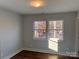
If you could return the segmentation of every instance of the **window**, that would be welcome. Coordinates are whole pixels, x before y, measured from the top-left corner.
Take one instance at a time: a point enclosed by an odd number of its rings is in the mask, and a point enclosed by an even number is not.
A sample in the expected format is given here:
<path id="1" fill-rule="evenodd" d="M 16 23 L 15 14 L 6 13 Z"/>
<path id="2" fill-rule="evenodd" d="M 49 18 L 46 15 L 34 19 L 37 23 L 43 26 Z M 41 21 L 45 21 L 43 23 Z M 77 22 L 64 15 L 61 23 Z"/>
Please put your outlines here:
<path id="1" fill-rule="evenodd" d="M 35 21 L 34 24 L 34 38 L 42 38 L 40 39 L 46 38 L 46 21 Z"/>
<path id="2" fill-rule="evenodd" d="M 58 20 L 56 21 L 49 21 L 48 28 L 48 38 L 50 39 L 54 39 L 55 41 L 62 40 L 63 40 L 63 21 L 62 20 Z"/>
<path id="3" fill-rule="evenodd" d="M 48 21 L 48 24 L 45 22 L 47 21 L 35 21 L 34 24 L 34 38 L 42 38 L 40 39 L 45 38 L 46 38 L 46 35 L 47 34 L 47 37 L 50 39 L 59 40 L 63 40 L 63 21 L 61 20 L 58 20 L 54 21 Z M 46 32 L 46 28 L 48 31 L 47 33 Z M 47 28 L 46 25 L 48 25 Z"/>

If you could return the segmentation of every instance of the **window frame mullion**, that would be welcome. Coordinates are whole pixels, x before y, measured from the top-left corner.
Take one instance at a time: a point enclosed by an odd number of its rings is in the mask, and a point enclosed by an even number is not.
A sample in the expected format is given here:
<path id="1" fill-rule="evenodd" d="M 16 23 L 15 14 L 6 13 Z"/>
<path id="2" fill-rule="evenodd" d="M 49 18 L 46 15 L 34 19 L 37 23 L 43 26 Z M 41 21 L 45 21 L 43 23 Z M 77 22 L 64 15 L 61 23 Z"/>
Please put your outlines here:
<path id="1" fill-rule="evenodd" d="M 46 20 L 46 40 L 48 40 L 48 29 L 49 23 L 48 25 L 48 20 Z"/>

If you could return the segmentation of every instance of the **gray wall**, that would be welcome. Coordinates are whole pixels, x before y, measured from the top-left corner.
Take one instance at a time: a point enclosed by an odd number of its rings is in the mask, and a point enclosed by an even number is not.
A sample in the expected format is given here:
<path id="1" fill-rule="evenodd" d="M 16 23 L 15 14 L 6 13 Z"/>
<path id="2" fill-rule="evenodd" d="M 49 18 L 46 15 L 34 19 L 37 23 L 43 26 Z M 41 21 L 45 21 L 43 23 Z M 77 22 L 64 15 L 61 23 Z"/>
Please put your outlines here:
<path id="1" fill-rule="evenodd" d="M 51 14 L 40 14 L 30 15 L 26 15 L 24 18 L 24 39 L 25 45 L 24 43 L 26 49 L 27 48 L 32 48 L 37 49 L 48 50 L 52 50 L 48 48 L 48 40 L 39 40 L 41 39 L 37 40 L 39 39 L 34 39 L 33 36 L 33 23 L 34 21 L 43 20 L 49 21 L 50 20 L 63 20 L 64 22 L 64 40 L 60 42 L 59 43 L 59 47 L 58 48 L 59 52 L 75 52 L 75 19 L 77 14 L 75 13 L 77 12 L 71 12 L 67 13 L 63 13 Z"/>
<path id="2" fill-rule="evenodd" d="M 22 40 L 23 32 L 22 33 L 23 29 L 23 23 L 21 22 L 23 22 L 22 18 L 23 20 L 22 16 L 19 15 L 15 13 L 8 11 L 2 9 L 2 11 L 0 8 L 0 58 L 2 54 L 2 57 L 8 56 L 9 55 L 22 48 L 24 44 L 25 49 L 26 48 L 32 48 L 37 49 L 48 50 L 52 50 L 48 48 L 48 41 L 47 39 L 41 40 L 35 40 L 33 37 L 33 22 L 39 20 L 47 20 L 45 21 L 54 20 L 63 20 L 64 22 L 64 40 L 60 42 L 59 41 L 59 46 L 58 48 L 59 52 L 67 52 L 65 51 L 74 52 L 75 50 L 75 24 L 76 12 L 63 13 L 51 14 L 42 14 L 28 15 L 24 16 L 24 40 Z M 24 42 L 24 43 L 21 42 L 25 41 Z"/>
<path id="3" fill-rule="evenodd" d="M 79 50 L 79 19 L 77 19 L 77 34 L 76 32 L 77 36 L 77 43 L 76 41 L 77 45 L 77 53 Z"/>
<path id="4" fill-rule="evenodd" d="M 1 59 L 1 39 L 0 41 L 0 59 Z"/>
<path id="5" fill-rule="evenodd" d="M 2 54 L 2 58 L 9 55 L 13 53 L 22 47 L 22 22 L 21 24 L 22 20 L 22 17 L 19 15 L 15 13 L 2 9 L 0 9 L 0 48 L 1 52 L 0 53 Z"/>
<path id="6" fill-rule="evenodd" d="M 79 50 L 79 10 L 78 12 L 78 17 L 77 15 L 78 19 L 78 43 L 77 41 L 78 45 L 77 44 L 78 47 L 78 52 Z"/>

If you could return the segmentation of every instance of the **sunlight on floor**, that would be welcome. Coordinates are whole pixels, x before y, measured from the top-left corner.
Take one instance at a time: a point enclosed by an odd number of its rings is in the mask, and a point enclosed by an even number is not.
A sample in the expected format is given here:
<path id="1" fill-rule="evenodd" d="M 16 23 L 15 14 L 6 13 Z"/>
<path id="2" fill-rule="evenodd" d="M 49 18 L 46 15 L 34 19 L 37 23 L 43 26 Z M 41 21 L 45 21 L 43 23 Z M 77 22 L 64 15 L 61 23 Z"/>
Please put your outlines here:
<path id="1" fill-rule="evenodd" d="M 56 52 L 58 52 L 58 40 L 60 39 L 56 38 L 49 38 L 48 41 L 48 45 L 49 49 L 54 50 Z"/>
<path id="2" fill-rule="evenodd" d="M 52 59 L 58 59 L 58 56 L 49 56 L 48 59 L 54 58 Z"/>

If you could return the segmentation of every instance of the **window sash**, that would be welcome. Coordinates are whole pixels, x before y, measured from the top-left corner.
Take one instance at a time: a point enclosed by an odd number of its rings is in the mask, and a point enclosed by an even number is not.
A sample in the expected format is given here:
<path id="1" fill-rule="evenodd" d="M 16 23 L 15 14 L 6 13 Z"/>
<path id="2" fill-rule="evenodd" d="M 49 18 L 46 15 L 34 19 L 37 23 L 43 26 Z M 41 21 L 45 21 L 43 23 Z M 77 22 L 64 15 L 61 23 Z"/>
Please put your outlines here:
<path id="1" fill-rule="evenodd" d="M 48 30 L 48 35 L 47 33 L 48 38 L 60 38 L 58 39 L 63 40 L 63 30 Z"/>
<path id="2" fill-rule="evenodd" d="M 40 39 L 41 38 L 42 39 L 42 38 L 59 38 L 60 40 L 63 40 L 63 21 L 61 22 L 62 24 L 60 28 L 53 27 L 51 28 L 51 25 L 49 23 L 54 21 L 49 21 L 47 22 L 47 21 L 42 21 L 42 22 L 45 22 L 43 26 L 46 26 L 43 28 L 40 29 L 40 28 L 35 28 L 35 23 L 34 23 L 34 27 L 33 30 L 34 30 L 34 38 Z M 42 33 L 42 36 L 40 35 L 40 33 L 38 33 L 39 35 L 37 37 L 35 36 L 35 31 L 44 30 L 44 31 L 40 31 Z M 61 33 L 57 33 L 57 31 Z M 54 26 L 56 26 L 55 24 Z M 53 33 L 51 31 L 53 31 Z M 44 32 L 43 34 L 42 32 Z M 49 32 L 51 32 L 50 34 Z M 41 21 L 40 22 L 41 23 Z M 55 21 L 55 22 L 57 22 Z M 38 21 L 39 22 L 39 21 Z"/>
<path id="3" fill-rule="evenodd" d="M 34 37 L 37 38 L 46 38 L 46 29 L 35 29 L 34 32 Z"/>

